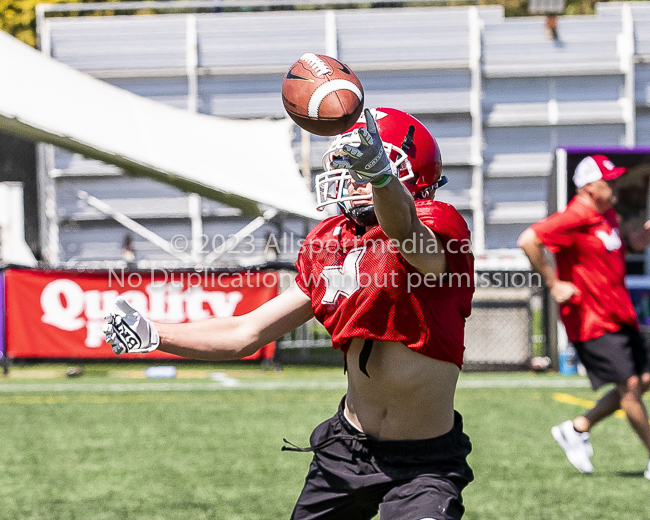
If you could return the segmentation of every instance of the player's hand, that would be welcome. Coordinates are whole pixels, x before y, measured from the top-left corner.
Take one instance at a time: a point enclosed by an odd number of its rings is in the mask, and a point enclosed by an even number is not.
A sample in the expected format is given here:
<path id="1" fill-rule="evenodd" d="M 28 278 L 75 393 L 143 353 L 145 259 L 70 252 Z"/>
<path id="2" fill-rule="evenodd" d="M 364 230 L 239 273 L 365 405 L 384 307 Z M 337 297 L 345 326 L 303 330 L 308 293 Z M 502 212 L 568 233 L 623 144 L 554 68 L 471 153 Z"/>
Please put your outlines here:
<path id="1" fill-rule="evenodd" d="M 145 318 L 137 311 L 127 303 L 125 299 L 121 296 L 116 299 L 117 312 L 109 314 L 106 318 L 106 324 L 103 329 L 106 336 L 106 342 L 110 344 L 115 354 L 118 355 L 126 353 L 145 353 L 150 352 L 158 348 L 160 341 L 159 335 L 155 327 L 151 321 Z"/>
<path id="2" fill-rule="evenodd" d="M 385 186 L 393 176 L 389 159 L 386 153 L 373 116 L 369 109 L 365 109 L 366 128 L 360 128 L 358 132 L 360 143 L 357 147 L 347 144 L 343 146 L 341 151 L 346 155 L 331 162 L 334 168 L 343 168 L 348 169 L 355 182 L 359 184 L 366 184 L 370 182 L 377 187 Z"/>
<path id="3" fill-rule="evenodd" d="M 628 234 L 628 245 L 633 251 L 640 252 L 644 251 L 650 244 L 650 221 L 647 221 L 641 229 L 630 231 Z"/>
<path id="4" fill-rule="evenodd" d="M 573 283 L 559 280 L 551 287 L 550 291 L 553 298 L 560 304 L 568 302 L 575 303 L 579 303 L 581 299 L 581 291 Z"/>

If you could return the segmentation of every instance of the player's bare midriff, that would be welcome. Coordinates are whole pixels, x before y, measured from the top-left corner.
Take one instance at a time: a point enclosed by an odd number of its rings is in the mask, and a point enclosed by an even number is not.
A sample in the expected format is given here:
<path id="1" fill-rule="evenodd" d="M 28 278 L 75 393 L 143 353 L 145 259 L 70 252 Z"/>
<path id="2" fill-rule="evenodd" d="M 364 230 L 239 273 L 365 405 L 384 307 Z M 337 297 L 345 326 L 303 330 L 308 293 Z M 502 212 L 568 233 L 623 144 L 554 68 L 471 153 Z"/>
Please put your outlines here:
<path id="1" fill-rule="evenodd" d="M 375 341 L 367 365 L 368 378 L 359 368 L 359 356 L 365 340 L 358 338 L 353 340 L 347 355 L 348 375 L 348 392 L 346 398 L 346 413 L 351 422 L 368 435 L 384 440 L 409 440 L 433 438 L 444 434 L 451 430 L 454 420 L 454 393 L 460 369 L 454 364 L 433 359 L 413 351 L 401 343 L 380 341 Z"/>

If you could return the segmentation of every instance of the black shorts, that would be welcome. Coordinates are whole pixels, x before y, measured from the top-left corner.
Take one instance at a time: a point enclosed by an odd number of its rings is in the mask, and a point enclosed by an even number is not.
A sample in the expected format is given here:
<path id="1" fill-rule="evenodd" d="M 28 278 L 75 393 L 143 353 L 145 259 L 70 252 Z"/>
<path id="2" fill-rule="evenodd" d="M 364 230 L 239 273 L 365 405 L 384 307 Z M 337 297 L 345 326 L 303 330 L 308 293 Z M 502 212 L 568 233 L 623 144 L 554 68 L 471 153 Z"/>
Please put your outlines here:
<path id="1" fill-rule="evenodd" d="M 585 367 L 593 389 L 597 390 L 606 383 L 621 383 L 636 375 L 640 375 L 650 371 L 649 357 L 643 336 L 631 327 L 625 326 L 617 332 L 608 333 L 592 340 L 574 343 L 579 359 Z"/>
<path id="2" fill-rule="evenodd" d="M 380 441 L 359 432 L 343 417 L 343 400 L 335 416 L 316 427 L 310 440 L 314 455 L 304 487 L 291 517 L 292 520 L 371 520 L 379 511 L 382 520 L 459 520 L 465 511 L 460 493 L 473 478 L 473 473 L 465 458 L 471 451 L 471 444 L 467 435 L 462 432 L 462 416 L 455 411 L 455 423 L 451 431 L 436 438 L 411 441 Z"/>

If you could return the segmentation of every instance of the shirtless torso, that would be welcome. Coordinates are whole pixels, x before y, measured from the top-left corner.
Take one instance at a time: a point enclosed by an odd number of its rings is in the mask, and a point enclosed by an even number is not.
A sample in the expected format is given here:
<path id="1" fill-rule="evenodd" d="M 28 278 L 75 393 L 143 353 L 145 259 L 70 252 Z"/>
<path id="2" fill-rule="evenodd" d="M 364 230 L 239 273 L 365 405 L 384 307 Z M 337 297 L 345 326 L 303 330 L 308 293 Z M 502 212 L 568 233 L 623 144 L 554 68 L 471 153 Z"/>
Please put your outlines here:
<path id="1" fill-rule="evenodd" d="M 375 341 L 366 367 L 370 378 L 359 369 L 358 358 L 364 343 L 362 339 L 356 338 L 352 343 L 348 353 L 348 392 L 346 398 L 346 416 L 358 428 L 368 435 L 384 440 L 408 440 L 432 438 L 446 433 L 452 428 L 454 420 L 454 393 L 459 373 L 457 365 L 423 356 L 399 343 Z"/>

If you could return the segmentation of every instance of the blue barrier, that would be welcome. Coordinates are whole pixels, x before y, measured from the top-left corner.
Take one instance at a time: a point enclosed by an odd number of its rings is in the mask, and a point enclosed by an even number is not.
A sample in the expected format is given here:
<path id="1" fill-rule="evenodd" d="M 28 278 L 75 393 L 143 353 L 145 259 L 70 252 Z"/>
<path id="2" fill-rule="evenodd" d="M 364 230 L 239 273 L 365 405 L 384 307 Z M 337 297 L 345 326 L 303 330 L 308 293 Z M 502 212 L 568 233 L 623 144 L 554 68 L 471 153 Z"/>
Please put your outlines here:
<path id="1" fill-rule="evenodd" d="M 578 364 L 576 352 L 573 348 L 567 348 L 559 353 L 559 372 L 563 375 L 577 375 L 577 366 Z"/>

